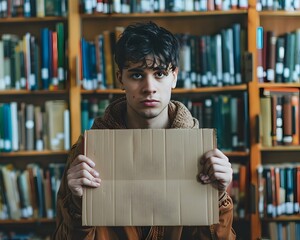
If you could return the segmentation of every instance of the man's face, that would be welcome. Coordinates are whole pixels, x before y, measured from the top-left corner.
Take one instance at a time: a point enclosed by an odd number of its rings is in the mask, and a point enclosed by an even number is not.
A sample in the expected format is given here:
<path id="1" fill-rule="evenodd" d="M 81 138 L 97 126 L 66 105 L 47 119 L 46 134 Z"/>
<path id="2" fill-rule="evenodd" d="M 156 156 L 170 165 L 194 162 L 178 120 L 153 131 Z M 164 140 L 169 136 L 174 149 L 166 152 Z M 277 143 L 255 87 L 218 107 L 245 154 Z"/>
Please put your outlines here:
<path id="1" fill-rule="evenodd" d="M 118 79 L 122 85 L 125 90 L 127 99 L 127 110 L 129 114 L 133 114 L 142 119 L 149 120 L 154 118 L 158 118 L 162 115 L 166 116 L 166 114 L 160 114 L 167 110 L 168 112 L 167 106 L 170 100 L 171 96 L 171 90 L 176 86 L 177 76 L 177 68 L 174 72 L 170 69 L 166 70 L 155 65 L 154 68 L 147 68 L 143 66 L 139 63 L 131 63 L 128 68 L 123 69 L 122 73 L 118 72 Z M 152 59 L 147 59 L 147 66 L 152 66 Z"/>

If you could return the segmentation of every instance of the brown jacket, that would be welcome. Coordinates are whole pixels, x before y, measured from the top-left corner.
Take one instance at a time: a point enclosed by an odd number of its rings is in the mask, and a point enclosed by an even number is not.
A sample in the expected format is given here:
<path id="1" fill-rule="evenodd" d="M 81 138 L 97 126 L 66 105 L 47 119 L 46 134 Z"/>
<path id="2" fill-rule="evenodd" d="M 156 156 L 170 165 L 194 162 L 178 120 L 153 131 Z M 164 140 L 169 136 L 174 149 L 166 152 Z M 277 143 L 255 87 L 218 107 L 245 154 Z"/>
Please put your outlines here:
<path id="1" fill-rule="evenodd" d="M 162 227 L 158 226 L 148 227 L 83 227 L 81 223 L 81 199 L 73 197 L 68 187 L 66 175 L 64 174 L 58 194 L 57 205 L 57 227 L 52 239 L 65 240 L 69 239 L 76 240 L 124 240 L 128 239 L 133 240 L 175 240 L 186 239 L 190 240 L 195 239 L 203 240 L 208 239 L 235 239 L 235 234 L 232 228 L 233 214 L 233 207 L 231 198 L 225 193 L 219 200 L 219 205 L 220 223 L 209 226 L 178 226 Z M 124 118 L 126 111 L 126 98 L 121 98 L 110 105 L 107 109 L 103 118 L 97 118 L 92 127 L 94 129 L 122 129 L 126 128 Z M 170 128 L 198 128 L 198 121 L 194 119 L 184 105 L 179 102 L 171 101 L 168 107 L 170 120 Z M 72 148 L 65 168 L 68 169 L 71 163 L 78 154 L 82 154 L 82 136 L 80 136 L 77 142 Z"/>

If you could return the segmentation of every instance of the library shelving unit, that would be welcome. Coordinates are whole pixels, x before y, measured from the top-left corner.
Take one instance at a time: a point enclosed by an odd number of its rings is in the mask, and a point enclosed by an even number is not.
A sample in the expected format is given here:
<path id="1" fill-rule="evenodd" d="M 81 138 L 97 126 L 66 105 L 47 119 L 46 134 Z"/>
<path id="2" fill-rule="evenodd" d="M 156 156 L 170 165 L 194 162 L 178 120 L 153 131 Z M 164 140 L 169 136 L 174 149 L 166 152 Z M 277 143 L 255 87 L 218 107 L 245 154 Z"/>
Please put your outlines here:
<path id="1" fill-rule="evenodd" d="M 30 18 L 20 17 L 16 17 L 0 18 L 0 37 L 4 34 L 13 34 L 22 39 L 25 34 L 29 32 L 38 39 L 40 38 L 41 28 L 48 28 L 55 32 L 56 23 L 62 23 L 66 26 L 68 20 L 67 17 L 52 17 L 34 17 Z M 67 157 L 68 151 L 53 151 L 47 150 L 41 151 L 31 150 L 33 151 L 21 150 L 23 151 L 0 152 L 0 165 L 13 164 L 16 169 L 24 170 L 28 164 L 35 163 L 45 169 L 51 163 L 56 163 L 61 164 L 65 163 Z M 37 90 L 33 91 L 27 90 L 17 90 L 13 89 L 5 90 L 0 90 L 0 102 L 3 103 L 17 102 L 18 104 L 22 102 L 43 107 L 44 103 L 49 100 L 63 100 L 69 104 L 69 91 L 67 86 L 64 90 Z M 30 218 L 28 219 L 22 219 L 14 220 L 10 219 L 0 220 L 0 232 L 9 233 L 34 233 L 40 236 L 45 237 L 49 236 L 52 234 L 55 224 L 55 219 L 45 218 Z M 3 71 L 3 66 L 1 66 L 1 71 Z"/>
<path id="2" fill-rule="evenodd" d="M 300 28 L 300 12 L 257 12 L 255 0 L 249 0 L 249 6 L 247 10 L 212 11 L 203 12 L 151 13 L 118 14 L 79 14 L 79 0 L 68 0 L 68 18 L 59 17 L 29 18 L 0 19 L 0 34 L 12 32 L 22 36 L 29 30 L 39 36 L 40 27 L 47 26 L 54 27 L 55 23 L 61 21 L 65 22 L 68 39 L 68 57 L 69 61 L 68 82 L 68 90 L 55 92 L 47 91 L 39 91 L 35 93 L 26 91 L 8 91 L 0 92 L 0 100 L 5 102 L 14 100 L 39 101 L 43 99 L 64 99 L 69 102 L 71 126 L 71 144 L 75 143 L 81 132 L 81 98 L 91 96 L 96 96 L 103 98 L 110 96 L 119 96 L 124 93 L 118 89 L 96 90 L 82 90 L 78 78 L 78 67 L 77 60 L 80 55 L 79 44 L 81 36 L 88 40 L 93 40 L 95 35 L 107 30 L 113 31 L 116 26 L 126 26 L 130 23 L 150 20 L 168 29 L 174 33 L 187 33 L 198 35 L 212 34 L 236 23 L 240 23 L 247 33 L 247 50 L 253 54 L 253 78 L 250 82 L 237 86 L 213 87 L 190 89 L 174 89 L 174 95 L 186 97 L 216 93 L 226 93 L 247 92 L 249 97 L 249 151 L 233 152 L 225 152 L 233 162 L 241 163 L 246 165 L 249 178 L 247 184 L 247 196 L 246 215 L 244 219 L 234 219 L 234 225 L 240 239 L 258 239 L 262 237 L 262 222 L 257 211 L 257 188 L 258 184 L 257 171 L 257 166 L 265 161 L 270 161 L 275 155 L 284 161 L 287 155 L 296 162 L 300 147 L 289 147 L 263 148 L 259 142 L 257 132 L 258 123 L 257 118 L 260 114 L 259 97 L 260 89 L 271 86 L 270 84 L 259 84 L 256 75 L 257 58 L 256 37 L 256 30 L 258 26 L 262 26 L 266 29 L 275 29 L 277 35 Z M 41 153 L 31 152 L 22 152 L 18 153 L 0 153 L 0 162 L 14 162 L 21 165 L 32 160 L 42 162 L 56 161 L 61 162 L 66 161 L 67 152 L 45 152 Z M 29 226 L 47 226 L 50 232 L 55 221 L 44 219 L 30 220 L 0 220 L 0 230 L 7 229 L 23 229 Z M 279 218 L 279 220 L 290 221 L 297 220 L 296 216 Z M 271 87 L 286 87 L 288 84 L 278 84 Z M 293 84 L 289 86 L 299 88 L 300 85 Z"/>
<path id="3" fill-rule="evenodd" d="M 249 85 L 249 100 L 250 104 L 249 109 L 250 115 L 249 113 L 250 129 L 252 133 L 257 133 L 251 136 L 250 153 L 250 189 L 252 188 L 251 194 L 253 195 L 254 202 L 250 219 L 251 225 L 251 239 L 257 239 L 265 237 L 270 238 L 270 230 L 265 231 L 268 227 L 267 223 L 272 222 L 280 222 L 299 221 L 299 213 L 296 215 L 285 215 L 274 218 L 265 217 L 261 219 L 258 213 L 258 182 L 257 169 L 258 165 L 284 163 L 299 163 L 299 153 L 300 149 L 299 145 L 293 146 L 283 146 L 265 147 L 258 141 L 259 137 L 257 129 L 259 124 L 256 117 L 261 114 L 260 103 L 260 92 L 265 88 L 300 88 L 299 83 L 260 83 L 256 74 L 256 68 L 258 64 L 257 60 L 256 39 L 257 27 L 263 27 L 264 31 L 273 31 L 276 37 L 300 28 L 300 14 L 299 10 L 295 11 L 271 11 L 273 10 L 256 11 L 256 7 L 257 1 L 250 0 L 248 13 L 249 23 L 248 33 L 249 49 L 253 54 L 253 62 L 254 70 L 253 81 Z M 299 122 L 295 123 L 299 125 Z"/>

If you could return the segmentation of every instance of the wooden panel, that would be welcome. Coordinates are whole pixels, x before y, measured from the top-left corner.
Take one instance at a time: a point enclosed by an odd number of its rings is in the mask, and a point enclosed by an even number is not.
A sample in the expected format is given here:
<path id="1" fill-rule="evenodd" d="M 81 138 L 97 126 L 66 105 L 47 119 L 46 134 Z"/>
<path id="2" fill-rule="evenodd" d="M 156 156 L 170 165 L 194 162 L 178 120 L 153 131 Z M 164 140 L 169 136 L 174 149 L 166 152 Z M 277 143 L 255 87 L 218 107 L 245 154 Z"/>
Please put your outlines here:
<path id="1" fill-rule="evenodd" d="M 300 25 L 299 16 L 288 16 L 290 15 L 282 16 L 278 16 L 274 15 L 276 16 L 261 16 L 260 21 L 262 27 L 263 25 L 264 30 L 273 30 L 276 36 L 289 32 L 294 31 L 298 28 L 300 28 Z"/>
<path id="2" fill-rule="evenodd" d="M 256 73 L 256 63 L 257 65 L 256 56 L 256 30 L 259 25 L 259 21 L 258 14 L 254 7 L 248 10 L 248 47 L 249 51 L 253 54 L 253 81 L 249 83 L 249 112 L 250 134 L 250 183 L 256 190 L 257 186 L 257 178 L 256 169 L 260 161 L 260 152 L 259 145 L 256 141 L 257 135 L 257 124 L 256 120 L 260 110 L 259 107 L 259 93 L 257 80 Z M 255 240 L 261 237 L 261 229 L 260 220 L 256 208 L 253 213 L 250 214 L 251 224 L 251 239 Z M 255 201 L 255 206 L 257 206 L 257 198 L 251 196 L 250 201 Z M 251 4 L 255 6 L 255 1 L 250 1 L 250 5 Z"/>
<path id="3" fill-rule="evenodd" d="M 14 34 L 15 34 L 20 37 L 22 37 L 28 32 L 30 33 L 38 39 L 40 39 L 40 29 L 46 27 L 54 31 L 56 23 L 61 22 L 67 23 L 65 18 L 53 18 L 53 21 L 29 21 L 31 20 L 25 21 L 18 21 L 20 22 L 8 21 L 7 22 L 1 21 L 0 24 L 0 36 L 5 33 Z M 68 32 L 67 25 L 65 25 L 66 29 Z"/>
<path id="4" fill-rule="evenodd" d="M 78 138 L 80 134 L 81 128 L 81 114 L 80 103 L 81 99 L 80 92 L 80 86 L 76 86 L 76 71 L 77 73 L 76 59 L 79 55 L 79 43 L 81 35 L 80 32 L 80 20 L 78 12 L 79 0 L 68 0 L 69 7 L 69 22 L 68 20 L 69 28 L 69 64 L 70 72 L 69 70 L 70 86 L 70 108 L 71 130 L 71 144 L 74 144 Z"/>

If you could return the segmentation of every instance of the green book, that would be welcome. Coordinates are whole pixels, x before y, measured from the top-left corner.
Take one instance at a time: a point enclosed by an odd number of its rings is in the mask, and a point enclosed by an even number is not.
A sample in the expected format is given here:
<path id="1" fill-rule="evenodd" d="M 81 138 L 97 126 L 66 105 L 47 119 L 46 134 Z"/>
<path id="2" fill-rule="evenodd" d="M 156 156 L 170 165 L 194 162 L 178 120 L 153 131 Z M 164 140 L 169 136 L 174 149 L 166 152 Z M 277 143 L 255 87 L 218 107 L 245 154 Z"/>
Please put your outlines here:
<path id="1" fill-rule="evenodd" d="M 295 31 L 295 45 L 294 58 L 295 62 L 294 63 L 293 78 L 293 82 L 295 82 L 299 83 L 300 81 L 300 28 Z"/>
<path id="2" fill-rule="evenodd" d="M 0 40 L 0 90 L 4 90 L 5 88 L 4 73 L 4 45 L 2 40 Z"/>
<path id="3" fill-rule="evenodd" d="M 4 104 L 2 103 L 0 103 L 0 152 L 3 152 L 4 150 L 4 124 L 3 107 Z"/>
<path id="4" fill-rule="evenodd" d="M 286 53 L 284 61 L 284 69 L 283 74 L 284 82 L 292 82 L 292 75 L 294 67 L 294 56 L 293 52 L 295 51 L 295 34 L 291 33 L 287 33 L 285 37 L 286 41 L 285 42 L 285 49 Z"/>
<path id="5" fill-rule="evenodd" d="M 59 89 L 64 89 L 65 87 L 65 80 L 66 82 L 65 75 L 65 68 L 64 64 L 65 60 L 65 35 L 64 31 L 65 31 L 63 23 L 58 23 L 56 24 L 57 40 L 58 58 L 58 71 Z"/>

